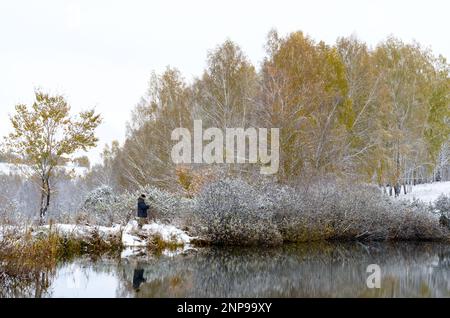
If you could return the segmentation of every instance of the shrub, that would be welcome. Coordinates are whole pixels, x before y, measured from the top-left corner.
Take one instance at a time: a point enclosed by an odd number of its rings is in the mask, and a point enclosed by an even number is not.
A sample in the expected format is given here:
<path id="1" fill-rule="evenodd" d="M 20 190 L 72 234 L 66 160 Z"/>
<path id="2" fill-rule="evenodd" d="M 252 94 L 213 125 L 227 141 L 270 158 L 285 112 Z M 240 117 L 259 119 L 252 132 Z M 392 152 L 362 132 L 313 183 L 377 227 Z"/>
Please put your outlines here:
<path id="1" fill-rule="evenodd" d="M 126 224 L 137 214 L 137 199 L 143 193 L 147 195 L 147 202 L 151 207 L 150 211 L 150 216 L 164 223 L 172 223 L 178 226 L 185 226 L 190 219 L 189 214 L 192 208 L 192 200 L 178 196 L 151 186 L 146 186 L 135 192 L 125 192 L 118 195 L 114 194 L 111 188 L 103 186 L 89 193 L 80 211 L 77 216 L 77 219 L 86 222 L 102 225 L 110 226 L 114 224 Z"/>
<path id="2" fill-rule="evenodd" d="M 442 215 L 443 215 L 448 218 L 450 218 L 450 196 L 447 196 L 443 194 L 441 194 L 435 202 L 434 204 L 434 208 Z"/>
<path id="3" fill-rule="evenodd" d="M 151 186 L 144 187 L 137 191 L 115 195 L 111 189 L 103 187 L 94 191 L 88 195 L 78 220 L 106 225 L 127 223 L 136 213 L 136 201 L 140 194 L 145 193 L 152 208 L 150 212 L 151 216 L 163 223 L 169 223 L 186 230 L 191 234 L 214 244 L 243 245 L 265 244 L 270 245 L 286 242 L 300 242 L 322 240 L 429 240 L 447 239 L 450 237 L 449 230 L 439 224 L 439 218 L 431 212 L 430 207 L 418 201 L 410 202 L 393 199 L 383 194 L 376 186 L 346 182 L 335 179 L 322 179 L 302 185 L 283 185 L 265 180 L 255 180 L 251 183 L 238 178 L 226 178 L 204 185 L 197 196 L 192 199 L 167 192 Z M 449 198 L 443 196 L 435 204 L 434 208 L 442 213 L 448 213 Z"/>
<path id="4" fill-rule="evenodd" d="M 273 220 L 273 213 L 270 205 L 265 198 L 258 193 L 253 187 L 241 180 L 237 179 L 225 179 L 209 184 L 200 194 L 196 201 L 195 211 L 201 226 L 200 232 L 208 240 L 215 244 L 241 245 L 262 244 L 276 244 L 281 242 L 282 238 Z"/>
<path id="5" fill-rule="evenodd" d="M 117 219 L 121 219 L 117 213 L 119 212 L 115 210 L 115 206 L 119 203 L 119 198 L 114 193 L 111 187 L 107 186 L 102 186 L 95 189 L 88 194 L 82 206 L 80 213 L 76 217 L 77 223 L 93 223 L 101 225 L 111 225 L 114 223 L 119 223 L 121 222 Z"/>
<path id="6" fill-rule="evenodd" d="M 154 218 L 164 223 L 171 223 L 181 227 L 186 225 L 192 216 L 193 200 L 191 199 L 182 197 L 176 194 L 170 193 L 152 186 L 147 186 L 134 193 L 134 198 L 136 198 L 142 193 L 147 194 L 147 203 L 151 206 L 150 213 Z"/>
<path id="7" fill-rule="evenodd" d="M 449 229 L 450 231 L 450 197 L 443 194 L 436 200 L 434 204 L 434 208 L 440 215 L 439 221 L 440 225 Z"/>
<path id="8" fill-rule="evenodd" d="M 277 215 L 278 225 L 286 241 L 306 241 L 318 239 L 358 240 L 375 240 L 398 239 L 404 240 L 425 239 L 440 239 L 446 235 L 439 226 L 437 219 L 430 213 L 427 206 L 418 202 L 395 201 L 381 193 L 377 187 L 370 185 L 326 180 L 322 182 L 317 182 L 304 191 L 300 189 L 298 194 L 286 191 L 287 195 L 282 196 L 278 191 L 275 197 L 289 200 L 290 197 L 294 197 L 294 201 L 287 208 L 285 203 L 282 209 L 277 209 Z M 281 206 L 279 202 L 274 206 Z"/>
<path id="9" fill-rule="evenodd" d="M 354 184 L 332 180 L 317 181 L 304 187 L 295 187 L 270 183 L 262 183 L 256 188 L 239 179 L 226 179 L 214 183 L 205 188 L 197 199 L 195 211 L 199 218 L 200 227 L 199 232 L 214 244 L 238 244 L 242 245 L 266 243 L 275 244 L 282 242 L 300 242 L 320 240 L 432 240 L 449 238 L 449 232 L 439 225 L 439 221 L 430 211 L 429 207 L 419 202 L 396 201 L 382 194 L 378 187 L 362 184 Z"/>
<path id="10" fill-rule="evenodd" d="M 126 224 L 136 213 L 136 208 L 137 196 L 135 197 L 128 192 L 117 194 L 108 186 L 102 186 L 95 189 L 88 194 L 80 210 L 75 217 L 76 224 L 80 223 L 84 224 L 89 223 L 100 225 L 110 226 L 114 224 Z"/>

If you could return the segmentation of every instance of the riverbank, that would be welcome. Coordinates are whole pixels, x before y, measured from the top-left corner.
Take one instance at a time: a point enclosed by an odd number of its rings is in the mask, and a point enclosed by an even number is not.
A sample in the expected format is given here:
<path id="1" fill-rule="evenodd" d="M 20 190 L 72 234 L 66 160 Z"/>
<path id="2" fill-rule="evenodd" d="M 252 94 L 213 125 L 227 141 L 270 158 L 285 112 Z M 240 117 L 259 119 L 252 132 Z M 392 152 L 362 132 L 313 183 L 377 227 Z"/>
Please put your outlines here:
<path id="1" fill-rule="evenodd" d="M 276 184 L 252 185 L 240 179 L 224 179 L 208 185 L 194 198 L 186 198 L 152 188 L 142 189 L 141 193 L 152 193 L 152 207 L 157 210 L 160 221 L 150 223 L 139 229 L 134 219 L 106 226 L 95 223 L 56 223 L 44 226 L 4 225 L 0 226 L 0 271 L 9 275 L 28 275 L 36 266 L 51 270 L 61 261 L 82 255 L 93 257 L 106 254 L 126 258 L 142 254 L 156 254 L 175 255 L 201 246 L 255 246 L 259 247 L 280 246 L 291 243 L 330 242 L 371 242 L 378 241 L 395 242 L 406 241 L 415 242 L 419 241 L 450 242 L 450 228 L 440 223 L 440 212 L 434 204 L 390 198 L 375 186 L 365 185 L 355 186 L 349 183 L 327 182 L 311 184 L 303 188 Z M 105 206 L 122 216 L 131 215 L 135 208 L 135 193 L 122 195 L 119 200 L 111 194 L 101 198 L 101 192 L 94 196 L 102 205 L 95 204 L 83 211 L 92 215 L 101 211 L 104 221 L 107 211 Z M 440 205 L 441 210 L 446 210 L 449 200 Z"/>
<path id="2" fill-rule="evenodd" d="M 172 225 L 167 225 L 154 222 L 147 224 L 140 228 L 134 219 L 124 226 L 120 225 L 115 225 L 111 227 L 91 225 L 69 224 L 55 224 L 39 226 L 29 226 L 23 227 L 10 225 L 4 226 L 0 226 L 0 242 L 5 250 L 6 249 L 33 243 L 40 243 L 43 247 L 47 246 L 50 250 L 68 249 L 69 247 L 76 254 L 87 252 L 92 253 L 108 251 L 121 250 L 126 247 L 145 247 L 149 249 L 159 249 L 185 246 L 198 239 L 190 236 L 185 232 Z"/>
<path id="3" fill-rule="evenodd" d="M 51 264 L 55 263 L 59 260 L 84 255 L 98 256 L 105 254 L 126 257 L 142 253 L 162 253 L 170 256 L 200 247 L 219 245 L 245 246 L 249 244 L 218 244 L 205 238 L 191 235 L 188 231 L 182 230 L 172 225 L 151 222 L 139 229 L 137 221 L 133 220 L 124 226 L 120 225 L 115 225 L 111 227 L 103 226 L 71 224 L 50 224 L 52 225 L 22 227 L 9 225 L 0 227 L 0 259 L 2 266 L 9 262 L 16 265 L 33 263 L 43 257 L 45 261 L 38 261 L 44 266 L 51 268 Z M 414 242 L 423 241 L 450 242 L 450 231 L 440 226 L 440 232 L 432 236 L 422 233 L 423 237 L 412 237 L 402 238 L 399 233 L 397 237 L 386 237 L 382 239 L 372 239 L 368 236 L 352 237 L 352 236 L 337 238 L 326 232 L 317 234 L 317 229 L 306 230 L 302 237 L 298 237 L 298 241 L 285 240 L 278 244 L 335 241 L 341 242 L 356 241 L 364 242 L 377 241 L 395 242 L 400 241 L 410 241 Z M 437 218 L 432 218 L 428 221 L 438 224 Z"/>
<path id="4" fill-rule="evenodd" d="M 188 249 L 190 243 L 193 238 L 173 226 L 154 223 L 146 224 L 142 229 L 138 229 L 136 221 L 132 221 L 125 226 L 116 225 L 111 227 L 102 226 L 67 224 L 55 224 L 40 226 L 20 226 L 6 225 L 0 226 L 0 286 L 21 285 L 27 286 L 31 281 L 41 280 L 41 276 L 50 275 L 61 262 L 69 262 L 74 259 L 84 256 L 95 259 L 105 256 L 116 258 L 127 258 L 137 254 L 175 254 Z"/>

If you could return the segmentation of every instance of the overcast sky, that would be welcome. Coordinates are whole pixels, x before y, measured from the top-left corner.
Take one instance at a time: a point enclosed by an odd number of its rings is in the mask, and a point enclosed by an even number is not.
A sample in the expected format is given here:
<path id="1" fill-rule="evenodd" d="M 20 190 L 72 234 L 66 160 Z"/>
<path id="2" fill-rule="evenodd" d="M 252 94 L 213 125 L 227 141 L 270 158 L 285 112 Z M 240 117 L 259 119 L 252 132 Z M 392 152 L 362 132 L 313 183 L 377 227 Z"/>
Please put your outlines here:
<path id="1" fill-rule="evenodd" d="M 263 47 L 267 33 L 273 27 L 283 34 L 301 29 L 315 39 L 333 44 L 338 36 L 346 36 L 353 33 L 373 46 L 391 34 L 407 41 L 415 40 L 448 58 L 450 54 L 450 0 L 428 0 L 424 1 L 408 0 L 311 0 L 307 1 L 259 0 L 203 0 L 126 1 L 98 0 L 41 0 L 37 1 L 11 0 L 0 0 L 0 136 L 6 135 L 10 128 L 8 114 L 12 113 L 16 103 L 32 103 L 34 89 L 39 88 L 66 96 L 74 111 L 95 107 L 104 116 L 104 122 L 97 132 L 100 138 L 99 147 L 88 154 L 95 162 L 104 144 L 116 139 L 123 142 L 126 122 L 130 117 L 130 111 L 146 90 L 151 71 L 161 72 L 168 65 L 178 67 L 188 81 L 201 74 L 204 67 L 207 52 L 228 38 L 238 43 L 253 63 L 258 66 L 264 54 Z"/>

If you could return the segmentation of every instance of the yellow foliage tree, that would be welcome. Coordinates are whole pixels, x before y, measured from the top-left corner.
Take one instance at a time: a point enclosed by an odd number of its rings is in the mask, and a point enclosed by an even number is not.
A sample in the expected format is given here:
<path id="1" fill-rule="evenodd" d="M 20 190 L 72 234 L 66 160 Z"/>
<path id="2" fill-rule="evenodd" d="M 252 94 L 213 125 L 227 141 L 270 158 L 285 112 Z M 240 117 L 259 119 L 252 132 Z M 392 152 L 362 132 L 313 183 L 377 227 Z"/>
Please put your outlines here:
<path id="1" fill-rule="evenodd" d="M 96 146 L 98 140 L 94 133 L 101 122 L 101 117 L 92 110 L 81 112 L 75 117 L 70 117 L 70 107 L 63 96 L 51 96 L 40 91 L 35 91 L 35 100 L 31 107 L 21 104 L 15 107 L 15 113 L 10 119 L 14 130 L 5 139 L 6 148 L 12 153 L 23 158 L 32 170 L 34 176 L 38 178 L 41 191 L 40 208 L 39 215 L 41 224 L 42 223 L 49 207 L 52 190 L 50 181 L 57 165 L 63 157 L 69 156 L 79 150 L 85 151 L 89 148 Z"/>

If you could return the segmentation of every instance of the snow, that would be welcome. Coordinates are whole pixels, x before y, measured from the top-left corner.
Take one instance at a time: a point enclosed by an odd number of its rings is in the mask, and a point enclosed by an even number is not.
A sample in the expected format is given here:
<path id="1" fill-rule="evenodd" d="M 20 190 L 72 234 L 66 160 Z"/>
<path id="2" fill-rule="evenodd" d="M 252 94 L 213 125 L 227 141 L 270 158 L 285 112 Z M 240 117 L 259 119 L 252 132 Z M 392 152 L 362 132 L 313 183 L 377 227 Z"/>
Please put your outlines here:
<path id="1" fill-rule="evenodd" d="M 15 174 L 20 174 L 22 173 L 19 168 L 15 165 L 7 163 L 0 163 L 0 174 L 6 174 L 4 175 Z"/>
<path id="2" fill-rule="evenodd" d="M 138 232 L 137 225 L 138 225 L 136 221 L 130 221 L 125 227 L 123 232 L 122 235 L 122 244 L 127 247 L 142 247 L 147 246 L 147 243 L 145 239 L 138 237 Z"/>
<path id="3" fill-rule="evenodd" d="M 115 225 L 111 227 L 86 225 L 68 224 L 56 224 L 40 226 L 33 232 L 33 236 L 38 236 L 51 230 L 55 231 L 61 235 L 73 237 L 77 239 L 88 239 L 94 232 L 98 233 L 101 238 L 108 240 L 108 238 L 122 234 L 122 243 L 124 247 L 129 247 L 136 248 L 148 246 L 148 238 L 157 235 L 165 242 L 182 246 L 188 246 L 193 238 L 183 231 L 171 225 L 156 223 L 145 224 L 142 229 L 139 229 L 137 221 L 132 220 L 124 227 L 119 225 Z M 4 231 L 19 230 L 25 230 L 25 228 L 17 227 L 11 227 L 4 226 L 0 228 L 0 239 Z M 182 248 L 181 252 L 185 252 Z"/>
<path id="4" fill-rule="evenodd" d="M 52 229 L 57 231 L 59 234 L 67 236 L 72 236 L 76 238 L 81 239 L 85 238 L 89 236 L 94 232 L 97 232 L 102 238 L 106 238 L 112 235 L 118 235 L 123 228 L 119 225 L 114 225 L 113 227 L 95 226 L 86 225 L 68 224 L 53 224 L 51 227 Z M 43 230 L 50 230 L 50 225 L 44 225 L 39 228 L 35 233 L 39 233 Z"/>
<path id="5" fill-rule="evenodd" d="M 146 238 L 156 235 L 159 235 L 164 242 L 173 243 L 181 245 L 189 244 L 193 238 L 183 231 L 171 225 L 167 225 L 154 222 L 143 226 L 142 229 L 138 229 L 138 224 L 136 220 L 131 220 L 125 227 L 122 234 L 122 243 L 124 246 L 135 247 L 140 247 L 148 245 Z"/>
<path id="6" fill-rule="evenodd" d="M 171 225 L 165 225 L 157 223 L 149 223 L 151 224 L 144 225 L 142 229 L 144 231 L 151 235 L 160 235 L 163 241 L 176 243 L 181 245 L 186 244 L 190 242 L 192 238 L 183 231 Z"/>
<path id="7" fill-rule="evenodd" d="M 24 236 L 28 229 L 28 227 L 19 227 L 12 225 L 0 225 L 0 240 L 2 240 L 4 235 L 13 234 L 15 235 L 13 236 Z"/>
<path id="8" fill-rule="evenodd" d="M 406 199 L 412 201 L 416 199 L 422 201 L 426 203 L 433 203 L 441 194 L 450 195 L 450 180 L 445 182 L 439 182 L 424 184 L 417 185 L 412 187 L 412 191 L 404 196 L 403 191 L 399 198 Z"/>
<path id="9" fill-rule="evenodd" d="M 1 174 L 8 175 L 26 175 L 31 173 L 32 171 L 30 167 L 26 165 L 22 164 L 18 164 L 18 165 L 8 163 L 0 162 L 0 176 Z M 66 165 L 68 166 L 58 166 L 59 169 L 64 169 L 66 173 L 71 173 L 73 172 L 76 177 L 82 177 L 86 175 L 88 171 L 88 169 L 83 167 L 79 167 L 71 165 Z"/>
<path id="10" fill-rule="evenodd" d="M 99 236 L 106 240 L 114 236 L 122 234 L 122 243 L 124 247 L 121 253 L 121 258 L 126 259 L 136 257 L 140 257 L 148 255 L 147 247 L 149 242 L 146 240 L 154 235 L 159 235 L 162 240 L 168 243 L 174 243 L 180 245 L 175 248 L 166 248 L 161 251 L 161 254 L 167 257 L 173 257 L 187 252 L 196 250 L 190 243 L 193 238 L 183 231 L 174 226 L 157 223 L 152 223 L 145 225 L 139 230 L 137 221 L 132 220 L 124 227 L 119 225 L 115 225 L 111 227 L 70 224 L 56 224 L 40 226 L 36 230 L 32 232 L 33 237 L 37 237 L 51 230 L 56 231 L 59 235 L 79 239 L 89 239 L 93 232 L 97 232 Z M 26 228 L 15 226 L 4 225 L 0 227 L 0 242 L 4 233 L 11 232 L 17 233 L 19 239 L 23 238 Z"/>
<path id="11" fill-rule="evenodd" d="M 167 225 L 153 222 L 149 224 L 143 225 L 142 229 L 139 229 L 137 221 L 131 220 L 125 227 L 122 233 L 122 243 L 125 247 L 121 254 L 121 258 L 138 257 L 142 255 L 146 255 L 145 247 L 148 246 L 147 238 L 157 235 L 165 242 L 170 243 L 174 243 L 180 246 L 175 249 L 165 249 L 161 252 L 164 256 L 173 257 L 177 255 L 182 254 L 190 250 L 194 250 L 190 244 L 192 239 L 188 234 L 172 225 Z"/>
<path id="12" fill-rule="evenodd" d="M 112 226 L 114 227 L 84 225 L 66 224 L 53 224 L 51 227 L 59 233 L 63 235 L 70 235 L 79 238 L 83 238 L 89 236 L 92 232 L 96 231 L 103 239 L 113 235 L 118 235 L 122 230 L 122 244 L 126 247 L 144 247 L 148 245 L 147 238 L 158 234 L 164 242 L 182 245 L 189 244 L 192 239 L 188 234 L 172 225 L 168 225 L 157 223 L 151 223 L 145 225 L 139 230 L 137 221 L 132 220 L 124 227 L 117 225 Z M 49 224 L 41 227 L 40 230 L 44 229 L 47 230 L 50 228 Z"/>

